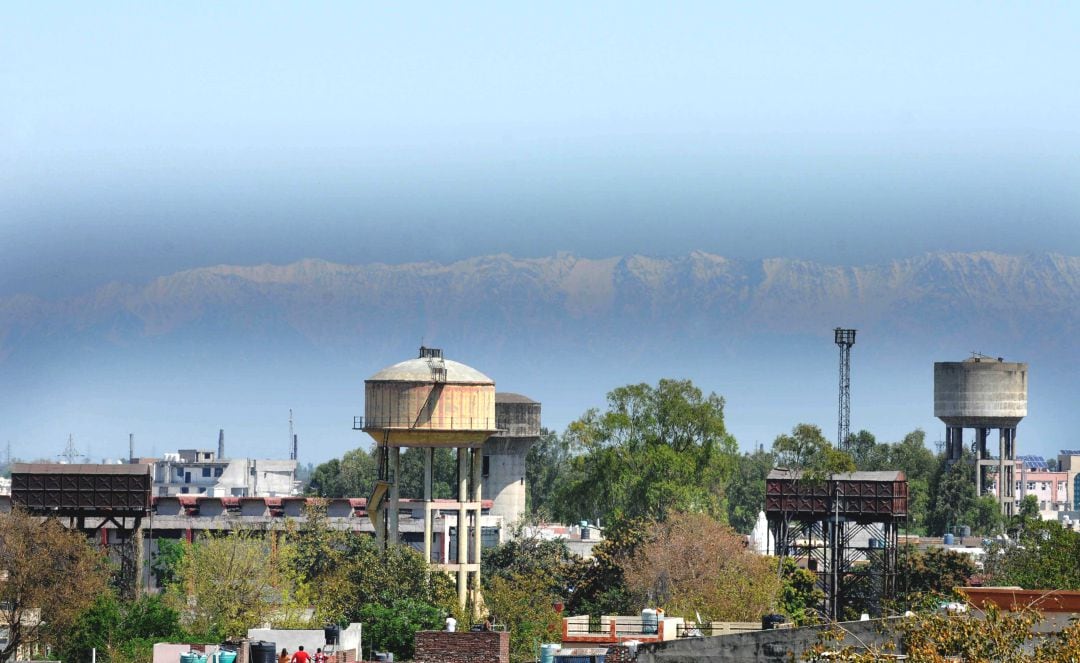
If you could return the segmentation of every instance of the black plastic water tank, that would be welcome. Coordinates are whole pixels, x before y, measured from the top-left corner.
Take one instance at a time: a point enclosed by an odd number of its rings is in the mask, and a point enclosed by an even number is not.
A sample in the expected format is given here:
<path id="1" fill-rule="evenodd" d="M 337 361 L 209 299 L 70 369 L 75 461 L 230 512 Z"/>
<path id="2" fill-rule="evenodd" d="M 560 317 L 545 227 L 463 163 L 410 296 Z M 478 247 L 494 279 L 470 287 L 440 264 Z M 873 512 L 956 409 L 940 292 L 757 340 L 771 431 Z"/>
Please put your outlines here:
<path id="1" fill-rule="evenodd" d="M 324 639 L 327 645 L 336 645 L 340 643 L 340 626 L 336 625 L 329 625 L 324 627 Z"/>
<path id="2" fill-rule="evenodd" d="M 277 663 L 277 653 L 276 642 L 255 641 L 250 643 L 250 659 L 251 663 Z"/>
<path id="3" fill-rule="evenodd" d="M 786 619 L 784 615 L 776 614 L 768 614 L 762 617 L 762 630 L 769 630 L 776 629 L 781 624 L 785 623 Z"/>

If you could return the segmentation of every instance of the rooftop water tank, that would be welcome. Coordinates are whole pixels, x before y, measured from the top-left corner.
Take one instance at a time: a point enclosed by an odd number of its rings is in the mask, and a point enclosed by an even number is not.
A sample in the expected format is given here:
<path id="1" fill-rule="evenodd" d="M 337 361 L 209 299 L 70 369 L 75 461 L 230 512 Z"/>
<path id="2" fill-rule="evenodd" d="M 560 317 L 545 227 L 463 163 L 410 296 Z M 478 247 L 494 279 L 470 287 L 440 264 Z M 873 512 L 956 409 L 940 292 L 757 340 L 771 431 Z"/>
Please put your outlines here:
<path id="1" fill-rule="evenodd" d="M 394 447 L 478 447 L 496 431 L 495 408 L 495 383 L 491 378 L 467 365 L 444 358 L 440 349 L 421 347 L 419 357 L 384 368 L 365 381 L 365 411 L 363 430 L 373 437 L 378 444 Z"/>

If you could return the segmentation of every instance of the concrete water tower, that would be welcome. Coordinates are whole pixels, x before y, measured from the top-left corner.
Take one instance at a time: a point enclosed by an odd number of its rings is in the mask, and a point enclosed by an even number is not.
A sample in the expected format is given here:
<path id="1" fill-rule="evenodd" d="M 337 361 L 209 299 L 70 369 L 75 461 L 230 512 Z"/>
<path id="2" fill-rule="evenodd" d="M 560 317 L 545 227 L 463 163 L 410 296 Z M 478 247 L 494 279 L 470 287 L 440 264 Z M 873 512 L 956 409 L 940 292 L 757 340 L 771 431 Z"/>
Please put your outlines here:
<path id="1" fill-rule="evenodd" d="M 540 437 L 541 423 L 541 404 L 521 394 L 500 392 L 495 394 L 495 411 L 497 432 L 483 444 L 483 474 L 484 495 L 493 500 L 491 514 L 502 518 L 504 524 L 512 524 L 521 519 L 526 510 L 526 459 L 531 447 Z"/>
<path id="2" fill-rule="evenodd" d="M 457 502 L 449 506 L 457 509 L 457 563 L 442 565 L 445 570 L 456 574 L 459 603 L 465 607 L 471 573 L 473 590 L 479 592 L 481 552 L 482 446 L 496 430 L 495 407 L 495 385 L 492 379 L 467 365 L 444 359 L 440 349 L 421 347 L 419 357 L 383 369 L 365 381 L 365 415 L 358 426 L 375 440 L 379 453 L 379 483 L 368 507 L 376 525 L 376 535 L 380 544 L 399 542 L 398 527 L 401 504 L 398 482 L 400 471 L 400 451 L 402 447 L 424 448 L 424 533 L 423 548 L 426 561 L 431 560 L 433 512 L 448 505 L 443 501 L 436 507 L 432 500 L 433 452 L 438 446 L 457 449 L 458 471 Z"/>
<path id="3" fill-rule="evenodd" d="M 1012 516 L 1016 509 L 1015 470 L 1017 424 L 1027 413 L 1027 363 L 1006 362 L 1002 359 L 977 354 L 964 362 L 934 362 L 934 415 L 946 424 L 946 455 L 950 463 L 960 459 L 964 448 L 963 429 L 975 429 L 974 449 L 977 463 L 976 483 L 978 496 L 989 494 L 989 487 L 994 485 L 996 475 L 998 497 L 1003 515 Z M 996 458 L 991 456 L 987 440 L 992 429 L 998 430 L 998 452 Z"/>

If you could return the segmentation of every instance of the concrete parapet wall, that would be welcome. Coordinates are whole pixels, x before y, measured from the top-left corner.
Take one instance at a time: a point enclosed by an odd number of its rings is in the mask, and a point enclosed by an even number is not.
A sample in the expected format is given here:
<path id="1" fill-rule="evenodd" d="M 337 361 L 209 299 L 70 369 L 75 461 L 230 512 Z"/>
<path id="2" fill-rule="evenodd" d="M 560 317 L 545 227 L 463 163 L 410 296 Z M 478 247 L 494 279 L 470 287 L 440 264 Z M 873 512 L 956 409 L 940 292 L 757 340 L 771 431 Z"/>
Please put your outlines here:
<path id="1" fill-rule="evenodd" d="M 636 660 L 639 663 L 728 663 L 734 661 L 749 663 L 777 663 L 800 659 L 802 653 L 817 643 L 823 627 L 809 627 L 794 629 L 782 629 L 748 632 L 713 637 L 687 638 L 640 646 Z M 840 624 L 849 634 L 842 645 L 862 646 L 866 644 L 880 644 L 889 641 L 899 644 L 896 636 L 887 629 L 888 620 L 874 620 Z"/>

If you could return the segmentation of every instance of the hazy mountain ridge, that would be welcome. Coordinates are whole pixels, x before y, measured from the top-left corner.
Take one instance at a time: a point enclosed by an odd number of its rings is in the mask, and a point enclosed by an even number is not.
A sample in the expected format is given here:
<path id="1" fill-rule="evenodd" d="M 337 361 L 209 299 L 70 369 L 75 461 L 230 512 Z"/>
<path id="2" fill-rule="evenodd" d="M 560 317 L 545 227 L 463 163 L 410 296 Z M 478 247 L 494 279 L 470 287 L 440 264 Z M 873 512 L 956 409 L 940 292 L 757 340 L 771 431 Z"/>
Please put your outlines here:
<path id="1" fill-rule="evenodd" d="M 938 253 L 868 266 L 846 267 L 793 259 L 736 260 L 700 252 L 674 258 L 656 258 L 638 255 L 600 259 L 580 258 L 568 254 L 522 259 L 503 254 L 478 257 L 448 264 L 432 263 L 344 265 L 311 258 L 287 265 L 211 266 L 163 276 L 143 285 L 112 283 L 75 298 L 51 300 L 22 295 L 0 299 L 0 358 L 16 351 L 21 344 L 47 337 L 98 336 L 113 344 L 133 335 L 168 336 L 199 324 L 243 333 L 281 324 L 315 344 L 332 344 L 388 331 L 415 333 L 418 328 L 433 340 L 458 328 L 478 333 L 495 343 L 512 336 L 585 334 L 599 338 L 619 330 L 629 335 L 696 329 L 700 334 L 726 330 L 817 331 L 837 323 L 925 332 L 943 324 L 997 324 L 1005 334 L 1044 329 L 1048 335 L 1064 337 L 1080 309 L 1080 258 L 1053 254 L 1021 256 L 986 253 Z M 1017 313 L 1028 316 L 1021 325 Z"/>

